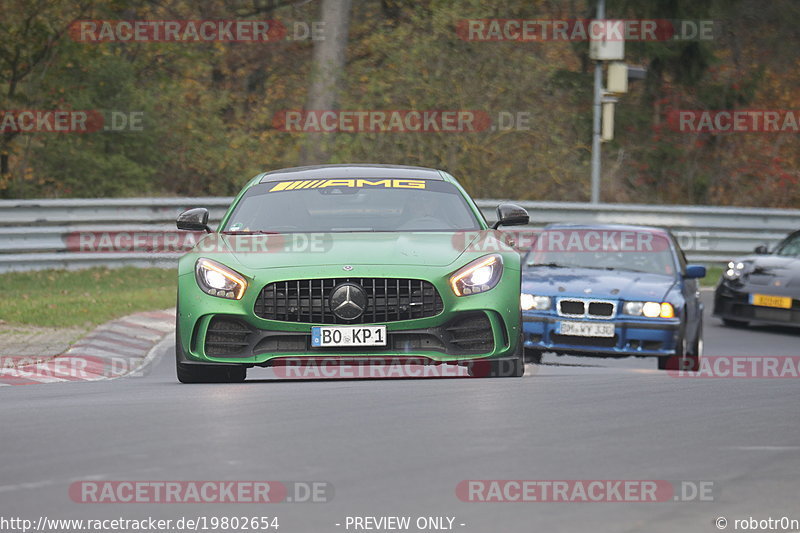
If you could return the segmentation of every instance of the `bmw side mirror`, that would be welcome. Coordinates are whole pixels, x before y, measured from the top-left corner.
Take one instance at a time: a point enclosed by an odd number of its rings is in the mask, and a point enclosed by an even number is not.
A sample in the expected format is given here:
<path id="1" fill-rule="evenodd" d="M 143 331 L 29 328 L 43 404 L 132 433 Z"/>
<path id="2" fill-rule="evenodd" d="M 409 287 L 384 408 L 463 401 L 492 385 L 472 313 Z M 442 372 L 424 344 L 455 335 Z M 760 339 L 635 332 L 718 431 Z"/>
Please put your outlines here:
<path id="1" fill-rule="evenodd" d="M 207 224 L 209 216 L 209 211 L 205 208 L 194 208 L 185 211 L 178 215 L 176 222 L 177 228 L 180 230 L 213 232 Z"/>
<path id="2" fill-rule="evenodd" d="M 685 273 L 683 277 L 689 279 L 693 279 L 704 278 L 706 275 L 706 268 L 701 265 L 693 265 L 689 264 L 691 265 L 687 265 Z"/>
<path id="3" fill-rule="evenodd" d="M 518 225 L 525 225 L 529 223 L 529 215 L 527 210 L 515 204 L 507 203 L 499 205 L 496 210 L 497 216 L 497 221 L 491 228 L 496 229 L 503 225 L 507 226 Z"/>
<path id="4" fill-rule="evenodd" d="M 762 244 L 762 245 L 757 246 L 754 250 L 755 253 L 761 255 L 765 255 L 769 253 L 768 251 L 768 247 L 766 245 Z"/>

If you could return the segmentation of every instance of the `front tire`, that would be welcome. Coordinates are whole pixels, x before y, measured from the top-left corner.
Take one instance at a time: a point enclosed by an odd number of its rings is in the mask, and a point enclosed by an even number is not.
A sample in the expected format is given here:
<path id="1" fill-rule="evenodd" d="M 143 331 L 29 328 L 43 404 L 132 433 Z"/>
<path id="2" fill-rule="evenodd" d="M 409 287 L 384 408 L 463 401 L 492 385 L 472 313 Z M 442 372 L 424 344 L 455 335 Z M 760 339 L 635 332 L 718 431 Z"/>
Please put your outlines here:
<path id="1" fill-rule="evenodd" d="M 515 354 L 512 357 L 500 360 L 478 361 L 469 367 L 469 372 L 472 377 L 522 377 L 525 372 L 525 362 L 523 358 L 523 349 L 522 338 L 520 338 Z"/>
<path id="2" fill-rule="evenodd" d="M 240 383 L 246 380 L 247 367 L 236 365 L 214 365 L 190 364 L 182 362 L 184 358 L 180 338 L 180 296 L 178 296 L 178 304 L 176 307 L 176 341 L 175 348 L 176 372 L 179 382 L 184 383 Z"/>
<path id="3" fill-rule="evenodd" d="M 213 365 L 191 364 L 176 362 L 177 379 L 182 383 L 240 383 L 245 381 L 246 377 L 246 367 L 242 366 L 228 365 Z"/>
<path id="4" fill-rule="evenodd" d="M 541 364 L 542 357 L 543 355 L 542 351 L 533 349 L 524 348 L 524 362 L 526 363 Z"/>
<path id="5" fill-rule="evenodd" d="M 744 328 L 748 326 L 750 322 L 723 318 L 722 322 L 724 326 L 734 328 Z"/>
<path id="6" fill-rule="evenodd" d="M 489 377 L 523 377 L 525 370 L 522 354 L 519 354 L 512 359 L 497 361 L 493 361 L 490 368 L 490 373 Z"/>
<path id="7" fill-rule="evenodd" d="M 700 368 L 700 360 L 702 348 L 702 329 L 700 329 L 692 349 L 691 354 L 688 348 L 686 339 L 681 339 L 675 355 L 664 357 L 658 357 L 658 370 L 671 370 L 697 372 Z"/>
<path id="8" fill-rule="evenodd" d="M 239 383 L 245 381 L 247 371 L 246 367 L 238 365 L 215 365 L 193 364 L 182 362 L 182 348 L 180 342 L 180 337 L 176 329 L 176 348 L 175 352 L 176 364 L 176 372 L 179 382 L 184 383 Z"/>

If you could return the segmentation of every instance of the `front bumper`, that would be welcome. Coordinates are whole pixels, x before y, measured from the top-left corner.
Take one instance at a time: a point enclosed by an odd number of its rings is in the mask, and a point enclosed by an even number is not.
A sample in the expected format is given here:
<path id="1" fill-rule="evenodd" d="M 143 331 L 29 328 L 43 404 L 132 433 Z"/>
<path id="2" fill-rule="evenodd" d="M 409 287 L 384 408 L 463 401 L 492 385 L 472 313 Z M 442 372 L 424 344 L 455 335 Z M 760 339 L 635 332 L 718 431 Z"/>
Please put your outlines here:
<path id="1" fill-rule="evenodd" d="M 715 290 L 713 316 L 721 318 L 746 322 L 754 322 L 777 325 L 800 326 L 800 299 L 793 298 L 791 308 L 787 309 L 752 305 L 750 301 L 751 291 L 739 290 L 724 283 L 720 283 Z"/>
<path id="2" fill-rule="evenodd" d="M 523 313 L 523 328 L 524 348 L 532 350 L 570 354 L 619 356 L 666 356 L 675 355 L 680 335 L 681 324 L 679 319 L 654 319 L 618 318 L 607 320 L 593 320 L 566 318 L 550 315 L 527 313 Z M 615 337 L 587 337 L 560 335 L 557 330 L 559 321 L 574 321 L 608 323 L 614 323 Z"/>
<path id="3" fill-rule="evenodd" d="M 446 283 L 451 269 L 442 268 L 439 276 L 431 276 L 431 268 L 407 267 L 390 274 L 411 278 L 428 280 L 435 285 L 443 301 L 444 310 L 436 316 L 390 322 L 375 322 L 387 328 L 387 347 L 339 348 L 314 348 L 310 347 L 311 327 L 317 324 L 269 320 L 258 317 L 254 312 L 254 304 L 261 287 L 275 280 L 327 277 L 319 274 L 319 268 L 270 269 L 269 280 L 254 280 L 241 301 L 229 300 L 207 295 L 198 288 L 192 274 L 179 276 L 179 288 L 177 326 L 177 357 L 180 362 L 204 364 L 244 364 L 248 366 L 270 366 L 286 359 L 384 360 L 411 356 L 434 363 L 457 363 L 484 359 L 501 360 L 517 355 L 521 330 L 519 307 L 520 280 L 518 271 L 507 269 L 498 285 L 484 293 L 457 298 Z M 386 275 L 385 267 L 359 267 L 359 277 Z"/>

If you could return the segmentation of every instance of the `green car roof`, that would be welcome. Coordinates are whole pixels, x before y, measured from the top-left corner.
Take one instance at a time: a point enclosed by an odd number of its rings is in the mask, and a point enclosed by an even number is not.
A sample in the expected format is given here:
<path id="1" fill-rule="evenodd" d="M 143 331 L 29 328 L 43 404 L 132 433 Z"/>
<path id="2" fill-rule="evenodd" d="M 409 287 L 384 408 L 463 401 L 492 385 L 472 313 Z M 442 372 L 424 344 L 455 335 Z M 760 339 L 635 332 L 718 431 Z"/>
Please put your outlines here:
<path id="1" fill-rule="evenodd" d="M 347 165 L 323 165 L 296 167 L 277 170 L 261 174 L 257 178 L 258 183 L 287 180 L 315 179 L 370 178 L 424 179 L 441 181 L 445 179 L 445 173 L 439 170 L 422 167 L 395 165 L 363 164 L 357 165 L 349 164 Z"/>

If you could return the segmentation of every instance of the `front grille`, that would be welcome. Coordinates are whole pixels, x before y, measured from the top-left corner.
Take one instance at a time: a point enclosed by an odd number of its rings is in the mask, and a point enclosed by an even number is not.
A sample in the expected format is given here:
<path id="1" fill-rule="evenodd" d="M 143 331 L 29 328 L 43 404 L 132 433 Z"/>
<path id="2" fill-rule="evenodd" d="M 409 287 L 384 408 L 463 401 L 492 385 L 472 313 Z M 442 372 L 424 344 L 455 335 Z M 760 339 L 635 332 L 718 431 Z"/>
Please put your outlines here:
<path id="1" fill-rule="evenodd" d="M 247 338 L 252 331 L 247 325 L 238 320 L 221 316 L 215 316 L 211 321 L 206 332 L 204 352 L 209 356 L 223 357 L 238 354 L 244 350 L 249 344 Z"/>
<path id="2" fill-rule="evenodd" d="M 383 347 L 351 347 L 316 349 L 311 347 L 310 328 L 295 332 L 257 329 L 237 317 L 228 315 L 217 315 L 212 318 L 206 331 L 203 349 L 206 355 L 212 357 L 248 357 L 261 354 L 306 354 L 313 355 L 340 352 L 377 354 L 388 351 L 411 353 L 422 351 L 436 351 L 452 355 L 467 355 L 491 352 L 495 346 L 491 322 L 485 313 L 472 311 L 458 314 L 445 324 L 429 328 L 409 330 L 387 331 L 387 345 Z"/>
<path id="3" fill-rule="evenodd" d="M 270 283 L 261 290 L 254 306 L 254 313 L 261 318 L 271 320 L 319 324 L 341 324 L 382 323 L 431 317 L 443 312 L 443 303 L 441 297 L 433 284 L 423 280 L 392 278 L 334 278 L 329 279 L 294 280 Z M 332 290 L 340 284 L 347 282 L 356 283 L 364 289 L 368 299 L 366 308 L 361 316 L 354 320 L 344 320 L 337 317 L 330 310 L 329 297 Z"/>
<path id="4" fill-rule="evenodd" d="M 431 351 L 448 352 L 448 348 L 439 336 L 434 334 L 424 333 L 387 332 L 389 350 L 393 350 L 406 352 L 423 351 Z"/>
<path id="5" fill-rule="evenodd" d="M 253 354 L 270 353 L 292 353 L 305 352 L 309 350 L 309 343 L 310 335 L 306 334 L 290 334 L 271 334 L 265 337 L 256 344 L 253 350 Z"/>
<path id="6" fill-rule="evenodd" d="M 557 306 L 558 314 L 562 316 L 575 317 L 606 318 L 611 318 L 615 316 L 616 308 L 616 302 L 612 301 L 603 301 L 584 299 L 560 299 Z"/>
<path id="7" fill-rule="evenodd" d="M 579 315 L 583 316 L 585 313 L 585 307 L 584 302 L 580 301 L 576 301 L 562 300 L 559 304 L 559 309 L 562 314 L 573 315 Z"/>
<path id="8" fill-rule="evenodd" d="M 466 351 L 473 351 L 486 352 L 491 351 L 494 347 L 494 338 L 492 333 L 491 324 L 487 316 L 483 312 L 458 319 L 450 323 L 444 330 L 449 334 L 449 342 Z"/>
<path id="9" fill-rule="evenodd" d="M 588 314 L 594 316 L 600 316 L 609 317 L 613 315 L 614 305 L 610 303 L 604 302 L 590 302 L 588 306 Z"/>
<path id="10" fill-rule="evenodd" d="M 754 319 L 781 322 L 792 322 L 792 318 L 793 312 L 789 309 L 782 309 L 762 307 L 753 307 L 753 311 L 752 315 Z"/>

